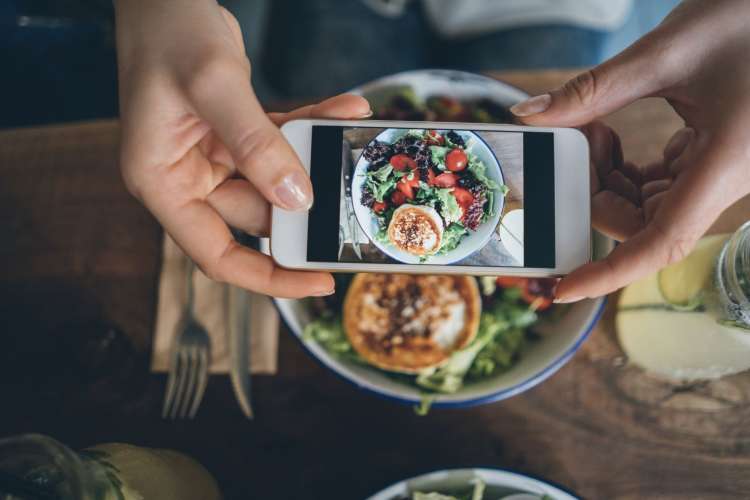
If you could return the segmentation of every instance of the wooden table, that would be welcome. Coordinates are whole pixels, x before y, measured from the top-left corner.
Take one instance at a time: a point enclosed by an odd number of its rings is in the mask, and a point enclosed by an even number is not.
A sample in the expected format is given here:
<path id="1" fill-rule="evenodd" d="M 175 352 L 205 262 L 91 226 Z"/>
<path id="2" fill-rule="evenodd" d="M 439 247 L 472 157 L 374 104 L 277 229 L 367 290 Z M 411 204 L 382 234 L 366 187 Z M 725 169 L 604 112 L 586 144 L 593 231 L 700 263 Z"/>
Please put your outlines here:
<path id="1" fill-rule="evenodd" d="M 117 124 L 111 121 L 0 132 L 0 322 L 3 340 L 0 352 L 0 435 L 45 432 L 76 448 L 110 440 L 181 450 L 199 459 L 218 479 L 227 498 L 362 498 L 393 481 L 436 468 L 475 465 L 505 467 L 547 478 L 592 499 L 691 499 L 748 498 L 750 488 L 750 373 L 709 383 L 674 385 L 651 378 L 626 362 L 613 336 L 612 307 L 575 358 L 545 383 L 511 400 L 474 409 L 435 411 L 422 419 L 411 409 L 364 394 L 317 365 L 287 332 L 282 334 L 279 375 L 255 378 L 256 421 L 243 420 L 226 377 L 212 377 L 199 417 L 193 422 L 163 422 L 159 417 L 165 377 L 148 374 L 146 367 L 155 312 L 161 229 L 149 214 L 126 193 L 117 170 Z M 679 122 L 663 103 L 651 100 L 634 105 L 609 119 L 622 133 L 626 154 L 637 162 L 654 158 Z M 538 72 L 497 75 L 533 93 L 560 84 L 571 72 Z M 720 222 L 729 229 L 750 213 L 747 200 Z M 95 365 L 91 349 L 107 345 L 113 361 Z M 130 342 L 106 335 L 107 325 L 118 327 Z"/>

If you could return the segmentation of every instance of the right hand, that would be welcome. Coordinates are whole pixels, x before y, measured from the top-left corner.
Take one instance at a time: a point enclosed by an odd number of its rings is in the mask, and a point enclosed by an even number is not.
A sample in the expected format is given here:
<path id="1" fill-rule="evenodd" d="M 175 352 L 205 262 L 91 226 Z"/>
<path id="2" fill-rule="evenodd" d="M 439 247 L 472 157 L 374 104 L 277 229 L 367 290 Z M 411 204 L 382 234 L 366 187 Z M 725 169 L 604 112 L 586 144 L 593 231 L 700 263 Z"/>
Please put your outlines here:
<path id="1" fill-rule="evenodd" d="M 685 121 L 685 128 L 677 132 L 666 146 L 664 156 L 646 168 L 638 168 L 624 161 L 617 136 L 601 124 L 594 123 L 584 129 L 591 143 L 593 164 L 592 221 L 597 229 L 624 241 L 606 259 L 585 265 L 561 280 L 556 291 L 558 302 L 568 302 L 609 293 L 684 257 L 725 208 L 750 192 L 750 28 L 750 0 L 685 0 L 654 30 L 619 55 L 547 94 L 531 99 L 511 109 L 527 124 L 549 126 L 581 126 L 608 114 L 640 98 L 655 96 L 664 97 Z"/>
<path id="2" fill-rule="evenodd" d="M 240 245 L 232 238 L 229 225 L 260 237 L 268 234 L 270 204 L 290 210 L 308 210 L 313 201 L 312 187 L 302 164 L 277 127 L 289 119 L 308 117 L 333 118 L 360 118 L 370 115 L 369 103 L 359 96 L 344 95 L 285 114 L 265 114 L 250 85 L 250 64 L 246 58 L 239 24 L 230 13 L 211 0 L 170 1 L 138 0 L 116 0 L 117 40 L 121 112 L 121 171 L 128 189 L 154 214 L 166 231 L 207 276 L 258 292 L 283 297 L 333 294 L 334 282 L 329 273 L 290 271 L 277 267 L 269 257 Z"/>

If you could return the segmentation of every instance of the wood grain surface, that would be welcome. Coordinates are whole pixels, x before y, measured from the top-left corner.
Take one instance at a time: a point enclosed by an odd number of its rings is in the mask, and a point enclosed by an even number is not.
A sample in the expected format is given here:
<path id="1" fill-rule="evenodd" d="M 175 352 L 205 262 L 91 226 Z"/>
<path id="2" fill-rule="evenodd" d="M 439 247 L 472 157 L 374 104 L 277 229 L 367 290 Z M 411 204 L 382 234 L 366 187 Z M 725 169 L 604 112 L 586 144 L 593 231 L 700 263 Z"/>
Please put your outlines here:
<path id="1" fill-rule="evenodd" d="M 170 423 L 159 419 L 165 377 L 147 373 L 147 360 L 155 313 L 161 230 L 150 214 L 125 192 L 117 167 L 117 123 L 101 122 L 0 132 L 0 332 L 0 435 L 44 432 L 76 448 L 111 441 L 177 449 L 197 458 L 216 476 L 227 499 L 362 498 L 396 480 L 436 468 L 478 465 L 508 468 L 546 478 L 591 499 L 717 499 L 750 497 L 750 375 L 743 374 L 708 383 L 677 385 L 654 379 L 627 363 L 614 338 L 612 303 L 590 339 L 568 364 L 540 386 L 507 401 L 471 409 L 436 411 L 418 418 L 411 409 L 362 392 L 331 374 L 307 355 L 287 331 L 281 335 L 279 375 L 254 377 L 256 421 L 243 420 L 226 376 L 213 376 L 196 421 Z M 607 118 L 622 135 L 626 156 L 640 163 L 656 158 L 680 121 L 663 102 L 648 99 Z M 564 82 L 573 72 L 506 73 L 496 76 L 535 93 Z M 728 230 L 750 216 L 750 202 L 744 200 L 721 219 L 716 229 Z"/>

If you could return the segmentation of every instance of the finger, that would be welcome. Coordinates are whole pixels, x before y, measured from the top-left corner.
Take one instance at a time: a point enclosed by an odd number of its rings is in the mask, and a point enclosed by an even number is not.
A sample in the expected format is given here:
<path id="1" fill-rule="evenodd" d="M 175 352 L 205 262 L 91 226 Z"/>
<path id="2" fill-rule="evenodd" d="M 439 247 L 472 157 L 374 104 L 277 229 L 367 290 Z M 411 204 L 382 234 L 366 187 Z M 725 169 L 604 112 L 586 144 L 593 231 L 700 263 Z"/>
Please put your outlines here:
<path id="1" fill-rule="evenodd" d="M 634 185 L 638 186 L 642 185 L 643 181 L 642 173 L 642 169 L 633 163 L 634 162 L 624 161 L 620 170 Z"/>
<path id="2" fill-rule="evenodd" d="M 656 194 L 660 193 L 667 190 L 671 187 L 672 183 L 672 179 L 666 178 L 668 179 L 662 179 L 651 181 L 643 185 L 641 189 L 641 199 L 645 201 Z"/>
<path id="3" fill-rule="evenodd" d="M 371 117 L 372 113 L 369 103 L 366 99 L 360 96 L 352 94 L 340 94 L 313 105 L 309 105 L 292 111 L 287 113 L 269 113 L 268 115 L 272 122 L 279 127 L 288 121 L 296 119 L 315 118 L 352 119 Z"/>
<path id="4" fill-rule="evenodd" d="M 188 83 L 188 92 L 199 115 L 207 121 L 231 154 L 237 168 L 271 203 L 288 210 L 306 210 L 311 206 L 313 197 L 311 183 L 297 156 L 277 128 L 265 114 L 250 86 L 248 68 L 234 59 L 218 59 L 209 63 L 193 75 Z"/>
<path id="5" fill-rule="evenodd" d="M 658 161 L 650 164 L 648 164 L 641 168 L 641 183 L 647 183 L 655 180 L 666 179 L 671 179 L 671 174 L 666 164 L 662 161 Z"/>
<path id="6" fill-rule="evenodd" d="M 221 5 L 219 8 L 223 18 L 232 34 L 234 41 L 238 48 L 243 54 L 246 53 L 244 42 L 240 25 L 234 15 Z"/>
<path id="7" fill-rule="evenodd" d="M 246 180 L 234 178 L 226 180 L 208 195 L 207 201 L 212 208 L 217 211 L 224 221 L 232 227 L 240 229 L 249 234 L 257 236 L 268 236 L 270 228 L 270 206 L 263 196 Z"/>
<path id="8" fill-rule="evenodd" d="M 641 231 L 617 247 L 606 259 L 583 266 L 561 281 L 557 291 L 562 302 L 585 297 L 596 297 L 618 289 L 685 257 L 699 237 L 703 235 L 717 217 L 734 199 L 725 195 L 722 187 L 712 184 L 712 172 L 708 169 L 692 169 L 676 180 L 668 191 L 655 195 L 661 199 L 652 202 L 657 210 L 651 207 L 650 221 Z M 706 157 L 697 157 L 696 162 L 709 161 Z"/>
<path id="9" fill-rule="evenodd" d="M 666 196 L 668 192 L 659 192 L 654 195 L 644 202 L 643 207 L 644 219 L 646 224 L 650 223 L 653 219 L 662 202 Z"/>
<path id="10" fill-rule="evenodd" d="M 580 74 L 560 87 L 545 94 L 533 97 L 510 108 L 515 115 L 522 118 L 523 123 L 534 125 L 567 126 L 578 126 L 609 114 L 642 97 L 655 95 L 671 83 L 673 77 L 668 70 L 669 66 L 660 63 L 664 56 L 665 49 L 661 33 L 657 30 L 647 35 L 615 57 L 592 69 Z"/>
<path id="11" fill-rule="evenodd" d="M 625 241 L 642 229 L 644 224 L 642 210 L 627 199 L 613 192 L 604 190 L 594 195 L 591 200 L 592 220 L 593 227 L 604 234 L 618 241 Z"/>
<path id="12" fill-rule="evenodd" d="M 590 159 L 600 179 L 604 179 L 612 170 L 619 168 L 623 162 L 623 155 L 620 140 L 616 133 L 601 122 L 595 121 L 580 129 L 586 136 L 589 142 L 590 154 Z"/>
<path id="13" fill-rule="evenodd" d="M 663 155 L 665 164 L 670 164 L 683 154 L 689 144 L 691 143 L 695 136 L 695 130 L 689 127 L 685 127 L 677 131 L 670 139 L 665 147 Z"/>
<path id="14" fill-rule="evenodd" d="M 604 189 L 616 193 L 629 201 L 636 206 L 640 205 L 640 191 L 638 187 L 619 170 L 613 170 L 604 178 L 602 182 Z"/>
<path id="15" fill-rule="evenodd" d="M 195 199 L 174 201 L 177 197 L 165 197 L 157 190 L 146 190 L 144 200 L 146 205 L 185 253 L 190 256 L 206 275 L 215 280 L 229 283 L 259 293 L 282 297 L 299 297 L 328 294 L 334 287 L 332 277 L 326 273 L 291 272 L 276 267 L 269 257 L 244 247 L 235 242 L 228 227 L 217 212 L 204 200 Z M 186 168 L 179 162 L 196 162 L 200 154 L 195 148 L 172 168 Z M 192 166 L 206 166 L 198 163 Z"/>
<path id="16" fill-rule="evenodd" d="M 598 297 L 610 293 L 659 269 L 677 258 L 683 257 L 695 243 L 697 236 L 691 235 L 677 236 L 662 230 L 652 222 L 645 229 L 615 248 L 605 259 L 592 262 L 576 270 L 561 280 L 557 287 L 556 300 L 563 303 L 577 301 L 587 297 Z"/>

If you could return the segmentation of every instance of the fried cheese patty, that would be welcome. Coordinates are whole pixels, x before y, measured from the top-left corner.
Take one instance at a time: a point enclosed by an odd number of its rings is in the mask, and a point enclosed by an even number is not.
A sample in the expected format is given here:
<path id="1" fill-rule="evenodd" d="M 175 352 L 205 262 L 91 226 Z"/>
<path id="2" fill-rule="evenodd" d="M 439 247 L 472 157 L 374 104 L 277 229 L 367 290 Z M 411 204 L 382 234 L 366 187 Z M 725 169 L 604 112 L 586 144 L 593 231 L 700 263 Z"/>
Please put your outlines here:
<path id="1" fill-rule="evenodd" d="M 436 210 L 432 207 L 404 204 L 395 210 L 388 228 L 388 238 L 393 245 L 403 251 L 419 256 L 433 254 L 439 250 L 441 243 L 443 231 L 443 222 Z"/>
<path id="2" fill-rule="evenodd" d="M 363 273 L 355 276 L 345 298 L 343 316 L 344 327 L 349 341 L 362 358 L 371 364 L 385 370 L 406 373 L 415 373 L 427 368 L 437 366 L 447 361 L 452 352 L 465 346 L 476 336 L 481 312 L 481 302 L 476 280 L 468 276 L 451 276 L 372 274 Z"/>

